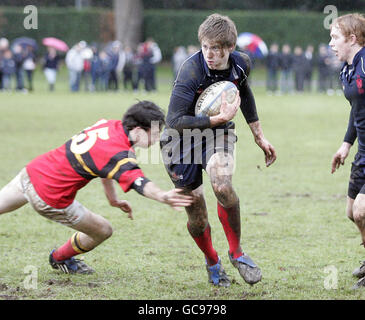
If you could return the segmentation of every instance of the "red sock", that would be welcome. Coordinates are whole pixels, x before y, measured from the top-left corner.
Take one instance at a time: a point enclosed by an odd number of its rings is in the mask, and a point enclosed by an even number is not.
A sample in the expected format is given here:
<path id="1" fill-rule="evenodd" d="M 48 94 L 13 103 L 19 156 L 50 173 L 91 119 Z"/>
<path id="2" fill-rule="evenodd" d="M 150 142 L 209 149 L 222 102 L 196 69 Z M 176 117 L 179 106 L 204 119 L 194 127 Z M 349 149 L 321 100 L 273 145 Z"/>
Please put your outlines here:
<path id="1" fill-rule="evenodd" d="M 77 231 L 66 243 L 53 252 L 53 257 L 56 261 L 60 261 L 69 259 L 74 256 L 89 251 L 88 249 L 84 248 L 80 245 L 79 235 L 80 237 L 80 235 Z"/>
<path id="2" fill-rule="evenodd" d="M 239 257 L 243 254 L 240 244 L 240 236 L 241 232 L 240 223 L 240 213 L 239 202 L 237 205 L 230 208 L 225 208 L 218 202 L 217 206 L 218 214 L 220 221 L 222 225 L 228 241 L 229 245 L 229 252 L 233 257 L 235 259 Z"/>
<path id="3" fill-rule="evenodd" d="M 213 247 L 211 237 L 211 229 L 209 223 L 206 227 L 203 233 L 197 237 L 193 236 L 191 232 L 190 231 L 189 224 L 188 222 L 187 227 L 189 232 L 198 246 L 205 255 L 205 257 L 209 266 L 214 265 L 218 263 L 218 257 L 217 253 Z"/>

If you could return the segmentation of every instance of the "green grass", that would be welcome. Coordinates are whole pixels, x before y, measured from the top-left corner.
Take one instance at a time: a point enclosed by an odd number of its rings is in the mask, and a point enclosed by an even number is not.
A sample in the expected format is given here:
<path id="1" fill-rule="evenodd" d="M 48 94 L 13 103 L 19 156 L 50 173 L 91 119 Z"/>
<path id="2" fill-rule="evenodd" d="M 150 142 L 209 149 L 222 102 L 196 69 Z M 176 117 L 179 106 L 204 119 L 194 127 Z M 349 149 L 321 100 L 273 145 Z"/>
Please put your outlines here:
<path id="1" fill-rule="evenodd" d="M 133 206 L 135 220 L 131 221 L 123 213 L 108 205 L 98 180 L 93 181 L 78 193 L 77 199 L 93 211 L 106 217 L 114 227 L 114 235 L 93 251 L 84 255 L 86 262 L 96 269 L 96 273 L 89 276 L 71 276 L 60 274 L 50 268 L 47 261 L 50 250 L 62 244 L 73 234 L 73 230 L 47 220 L 40 216 L 28 205 L 14 212 L 0 216 L 0 299 L 160 299 L 173 300 L 188 299 L 225 300 L 258 299 L 365 299 L 365 290 L 354 292 L 349 289 L 355 282 L 350 273 L 365 256 L 357 229 L 345 216 L 346 194 L 351 160 L 356 150 L 352 151 L 345 165 L 332 176 L 330 172 L 331 157 L 340 145 L 347 125 L 349 106 L 343 97 L 308 94 L 288 96 L 268 96 L 261 87 L 253 87 L 264 134 L 277 149 L 278 160 L 271 168 L 265 168 L 263 152 L 254 144 L 250 131 L 241 113 L 235 118 L 238 137 L 234 185 L 241 201 L 242 239 L 243 248 L 260 266 L 263 272 L 263 281 L 252 287 L 245 284 L 228 260 L 227 254 L 228 246 L 216 212 L 216 201 L 205 174 L 205 189 L 214 246 L 220 255 L 226 271 L 234 282 L 229 289 L 219 289 L 208 285 L 203 256 L 186 230 L 186 214 L 141 197 L 133 191 L 126 194 L 119 190 L 120 197 L 129 200 Z M 49 94 L 41 72 L 36 73 L 36 91 L 30 94 L 0 93 L 0 186 L 5 185 L 32 158 L 62 144 L 81 129 L 103 118 L 120 118 L 126 108 L 138 99 L 150 99 L 167 109 L 171 86 L 170 71 L 165 68 L 160 73 L 159 93 L 153 94 L 124 92 L 112 93 L 81 93 L 73 94 L 68 92 L 65 71 L 61 72 L 55 93 Z M 162 164 L 142 164 L 142 168 L 148 177 L 164 189 L 173 188 Z M 25 266 L 34 266 L 38 273 L 37 289 L 25 289 L 23 281 L 28 275 L 24 271 Z M 327 290 L 324 285 L 328 265 L 338 270 L 338 289 Z"/>

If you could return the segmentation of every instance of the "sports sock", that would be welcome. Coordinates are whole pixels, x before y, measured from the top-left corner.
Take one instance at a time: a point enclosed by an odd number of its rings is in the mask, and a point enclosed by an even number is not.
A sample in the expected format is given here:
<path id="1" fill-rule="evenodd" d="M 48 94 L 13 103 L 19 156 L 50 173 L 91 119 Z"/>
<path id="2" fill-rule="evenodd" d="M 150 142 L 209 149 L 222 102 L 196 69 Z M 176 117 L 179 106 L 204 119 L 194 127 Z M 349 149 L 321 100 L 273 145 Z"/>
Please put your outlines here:
<path id="1" fill-rule="evenodd" d="M 240 218 L 240 211 L 239 202 L 234 206 L 230 208 L 224 208 L 218 201 L 217 206 L 218 214 L 220 221 L 222 225 L 228 241 L 229 247 L 229 252 L 231 256 L 235 259 L 239 257 L 243 254 L 240 244 L 241 225 Z"/>
<path id="2" fill-rule="evenodd" d="M 211 229 L 209 223 L 207 225 L 204 231 L 201 235 L 197 236 L 195 236 L 191 233 L 189 223 L 187 223 L 187 227 L 190 234 L 198 246 L 204 254 L 208 265 L 210 266 L 214 265 L 218 263 L 218 257 L 217 253 L 213 247 L 211 237 Z"/>
<path id="3" fill-rule="evenodd" d="M 76 232 L 66 243 L 53 252 L 53 257 L 56 261 L 60 261 L 69 259 L 74 256 L 89 251 L 89 249 L 84 248 L 80 243 L 80 233 Z"/>

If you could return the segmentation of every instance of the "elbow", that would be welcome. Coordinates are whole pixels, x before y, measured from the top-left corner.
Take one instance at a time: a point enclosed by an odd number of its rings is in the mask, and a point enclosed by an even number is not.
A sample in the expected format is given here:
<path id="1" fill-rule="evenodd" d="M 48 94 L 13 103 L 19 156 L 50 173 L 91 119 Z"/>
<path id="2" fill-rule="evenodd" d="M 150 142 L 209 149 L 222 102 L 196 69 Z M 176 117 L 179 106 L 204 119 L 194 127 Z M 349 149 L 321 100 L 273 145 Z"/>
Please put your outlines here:
<path id="1" fill-rule="evenodd" d="M 177 132 L 182 133 L 184 128 L 183 127 L 181 123 L 181 121 L 179 121 L 179 118 L 174 118 L 176 119 L 166 119 L 167 126 L 172 129 L 176 130 Z"/>

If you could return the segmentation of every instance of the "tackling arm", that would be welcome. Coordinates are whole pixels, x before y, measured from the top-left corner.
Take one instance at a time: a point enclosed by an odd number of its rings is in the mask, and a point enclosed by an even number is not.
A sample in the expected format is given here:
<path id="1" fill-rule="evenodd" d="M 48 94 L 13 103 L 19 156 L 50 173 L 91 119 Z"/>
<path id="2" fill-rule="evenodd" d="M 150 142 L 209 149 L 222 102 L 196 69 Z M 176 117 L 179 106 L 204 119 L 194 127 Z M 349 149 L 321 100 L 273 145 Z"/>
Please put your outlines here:
<path id="1" fill-rule="evenodd" d="M 167 191 L 162 190 L 155 184 L 149 180 L 141 186 L 135 187 L 135 182 L 132 187 L 139 193 L 144 196 L 148 198 L 168 205 L 177 210 L 178 210 L 178 207 L 183 207 L 190 206 L 192 202 L 192 198 L 193 197 L 181 194 L 182 190 L 180 189 L 174 189 Z"/>

